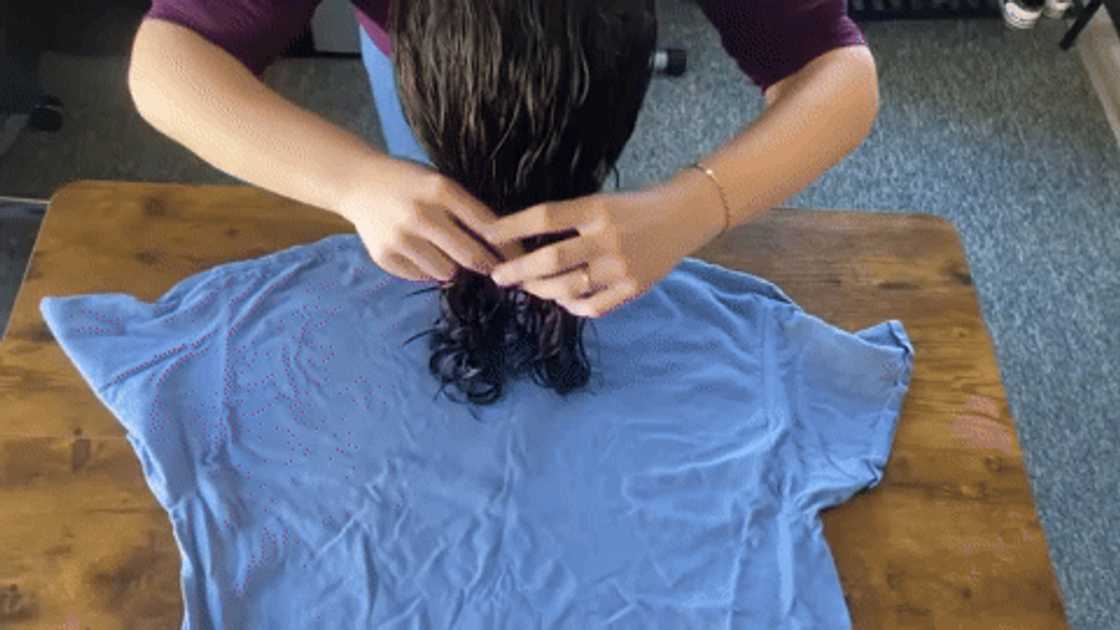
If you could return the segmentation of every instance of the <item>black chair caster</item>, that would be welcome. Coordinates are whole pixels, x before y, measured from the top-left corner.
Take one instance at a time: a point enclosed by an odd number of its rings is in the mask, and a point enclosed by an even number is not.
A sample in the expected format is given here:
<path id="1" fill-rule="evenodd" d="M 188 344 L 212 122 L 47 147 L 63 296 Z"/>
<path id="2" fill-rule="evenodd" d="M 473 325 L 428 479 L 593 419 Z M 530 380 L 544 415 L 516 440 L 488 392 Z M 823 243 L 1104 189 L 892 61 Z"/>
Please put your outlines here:
<path id="1" fill-rule="evenodd" d="M 34 105 L 30 112 L 28 123 L 32 128 L 42 131 L 52 132 L 57 131 L 61 128 L 63 121 L 63 109 L 61 101 L 55 97 L 47 95 Z"/>
<path id="2" fill-rule="evenodd" d="M 684 74 L 687 68 L 687 53 L 685 49 L 677 48 L 656 49 L 651 61 L 654 72 L 671 76 L 680 76 Z"/>

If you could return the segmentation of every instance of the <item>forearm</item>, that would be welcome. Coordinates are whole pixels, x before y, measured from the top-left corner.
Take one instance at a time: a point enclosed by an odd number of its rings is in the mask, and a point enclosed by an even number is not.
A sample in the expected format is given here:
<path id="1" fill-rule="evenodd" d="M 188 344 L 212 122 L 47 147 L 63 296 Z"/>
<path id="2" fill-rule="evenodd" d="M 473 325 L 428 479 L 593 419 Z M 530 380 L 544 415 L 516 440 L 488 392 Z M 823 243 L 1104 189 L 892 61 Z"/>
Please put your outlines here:
<path id="1" fill-rule="evenodd" d="M 730 209 L 730 229 L 781 203 L 806 187 L 858 146 L 868 134 L 878 110 L 877 78 L 873 60 L 864 46 L 837 49 L 819 57 L 782 83 L 780 94 L 768 108 L 738 135 L 715 152 L 701 159 L 715 174 L 724 190 Z M 706 243 L 718 235 L 724 224 L 724 211 L 718 190 L 709 178 L 695 169 L 683 169 L 668 183 L 676 195 L 691 202 L 682 204 L 683 211 L 694 213 L 697 206 L 709 210 L 704 216 L 707 230 L 702 242 Z"/>
<path id="2" fill-rule="evenodd" d="M 357 178 L 376 178 L 380 161 L 389 159 L 359 137 L 286 100 L 259 80 L 234 58 L 187 28 L 159 20 L 144 20 L 134 44 L 129 75 L 129 88 L 140 115 L 157 129 L 215 167 L 251 184 L 316 207 L 338 211 Z"/>

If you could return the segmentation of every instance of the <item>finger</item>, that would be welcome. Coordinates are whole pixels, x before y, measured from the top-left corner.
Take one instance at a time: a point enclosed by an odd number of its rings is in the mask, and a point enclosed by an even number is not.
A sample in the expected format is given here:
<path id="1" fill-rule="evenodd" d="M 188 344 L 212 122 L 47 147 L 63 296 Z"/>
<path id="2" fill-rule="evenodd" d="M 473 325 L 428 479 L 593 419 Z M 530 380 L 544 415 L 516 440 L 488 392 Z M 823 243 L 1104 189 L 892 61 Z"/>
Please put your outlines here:
<path id="1" fill-rule="evenodd" d="M 435 279 L 420 269 L 413 263 L 402 255 L 396 254 L 390 254 L 383 262 L 377 264 L 386 272 L 410 281 L 434 281 Z"/>
<path id="2" fill-rule="evenodd" d="M 611 286 L 586 298 L 571 300 L 565 300 L 562 305 L 571 313 L 582 317 L 597 318 L 610 313 L 640 296 L 639 292 L 635 291 L 628 283 L 616 283 Z"/>
<path id="3" fill-rule="evenodd" d="M 537 296 L 542 299 L 560 302 L 567 302 L 580 299 L 587 290 L 586 279 L 581 267 L 577 267 L 566 272 L 549 278 L 532 280 L 525 282 L 521 285 L 522 290 Z M 594 270 L 589 273 L 593 278 L 598 277 Z M 590 290 L 595 290 L 594 285 Z"/>
<path id="4" fill-rule="evenodd" d="M 501 264 L 489 275 L 498 285 L 507 286 L 544 278 L 561 273 L 591 260 L 596 252 L 593 240 L 586 237 L 576 237 L 548 245 L 518 258 Z"/>
<path id="5" fill-rule="evenodd" d="M 576 229 L 586 224 L 589 212 L 583 197 L 575 200 L 542 203 L 501 218 L 484 227 L 482 234 L 490 243 L 496 245 L 533 236 L 563 232 L 567 230 Z"/>
<path id="6" fill-rule="evenodd" d="M 515 241 L 502 244 L 494 243 L 485 237 L 486 230 L 497 218 L 493 211 L 453 180 L 447 179 L 444 185 L 447 187 L 443 197 L 438 200 L 449 213 L 453 222 L 499 261 L 510 260 L 524 254 L 525 250 L 519 242 Z"/>
<path id="7" fill-rule="evenodd" d="M 428 238 L 445 253 L 460 265 L 474 270 L 484 275 L 488 275 L 491 270 L 498 265 L 501 261 L 473 236 L 467 233 L 453 215 L 446 211 L 440 210 L 435 221 L 436 225 L 429 232 L 424 234 Z"/>
<path id="8" fill-rule="evenodd" d="M 458 269 L 455 263 L 431 243 L 421 238 L 409 235 L 404 237 L 398 244 L 399 251 L 408 258 L 423 272 L 434 278 L 444 281 L 449 280 Z"/>
<path id="9" fill-rule="evenodd" d="M 500 254 L 504 255 L 504 259 L 509 259 L 524 252 L 511 252 L 507 247 L 505 252 L 495 243 L 489 241 L 484 235 L 489 226 L 497 220 L 495 213 L 486 205 L 455 181 L 449 178 L 442 178 L 442 192 L 435 200 L 447 210 L 455 224 L 457 225 L 472 238 L 483 244 L 484 249 L 493 254 L 495 249 Z"/>
<path id="10" fill-rule="evenodd" d="M 500 260 L 503 262 L 515 259 L 526 254 L 526 251 L 519 241 L 514 240 L 500 245 L 495 246 L 498 251 Z"/>
<path id="11" fill-rule="evenodd" d="M 410 261 L 400 254 L 390 251 L 376 255 L 367 247 L 365 250 L 370 261 L 380 269 L 394 276 L 413 281 L 432 279 L 418 268 Z"/>

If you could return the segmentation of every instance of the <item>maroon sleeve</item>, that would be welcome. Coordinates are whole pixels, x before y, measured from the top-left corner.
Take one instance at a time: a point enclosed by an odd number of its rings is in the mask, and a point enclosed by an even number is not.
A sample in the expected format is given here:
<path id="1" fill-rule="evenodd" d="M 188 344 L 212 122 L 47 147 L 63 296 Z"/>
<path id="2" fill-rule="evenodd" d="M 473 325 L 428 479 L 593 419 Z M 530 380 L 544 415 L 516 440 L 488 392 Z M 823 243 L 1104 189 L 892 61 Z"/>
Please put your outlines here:
<path id="1" fill-rule="evenodd" d="M 293 40 L 299 36 L 308 25 L 320 0 L 154 0 L 145 17 L 166 20 L 192 29 L 239 60 L 256 75 L 261 75 L 266 67 L 286 50 Z"/>
<path id="2" fill-rule="evenodd" d="M 747 76 L 763 91 L 775 83 L 793 74 L 819 55 L 839 47 L 866 43 L 861 30 L 848 16 L 846 0 L 700 0 L 702 10 L 719 32 L 723 46 Z"/>

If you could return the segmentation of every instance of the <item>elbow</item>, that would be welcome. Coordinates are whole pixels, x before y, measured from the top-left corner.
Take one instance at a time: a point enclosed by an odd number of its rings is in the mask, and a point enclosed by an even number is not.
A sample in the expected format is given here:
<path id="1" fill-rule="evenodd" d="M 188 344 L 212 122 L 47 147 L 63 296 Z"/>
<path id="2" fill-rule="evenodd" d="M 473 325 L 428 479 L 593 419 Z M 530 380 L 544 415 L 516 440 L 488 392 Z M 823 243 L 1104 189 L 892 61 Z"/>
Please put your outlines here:
<path id="1" fill-rule="evenodd" d="M 854 123 L 851 127 L 853 130 L 852 144 L 849 148 L 849 152 L 853 151 L 861 145 L 870 136 L 877 118 L 879 109 L 878 99 L 876 95 L 869 95 L 866 99 L 862 101 L 854 117 Z"/>
<path id="2" fill-rule="evenodd" d="M 137 58 L 133 56 L 130 61 L 127 71 L 127 78 L 126 83 L 128 92 L 132 102 L 137 112 L 141 117 L 146 119 L 144 103 L 137 70 L 138 62 Z"/>
<path id="3" fill-rule="evenodd" d="M 862 65 L 863 80 L 859 83 L 864 86 L 862 93 L 862 118 L 863 124 L 860 142 L 870 134 L 878 115 L 880 108 L 879 84 L 877 70 L 873 56 L 868 51 L 863 58 Z"/>
<path id="4" fill-rule="evenodd" d="M 865 115 L 866 121 L 863 138 L 866 138 L 870 133 L 878 116 L 880 109 L 880 103 L 877 77 L 872 70 L 869 92 L 867 96 L 867 104 L 865 107 Z"/>
<path id="5" fill-rule="evenodd" d="M 872 56 L 864 49 L 865 53 L 852 63 L 853 79 L 847 84 L 854 87 L 848 93 L 845 127 L 850 130 L 848 152 L 855 151 L 871 133 L 880 110 L 880 103 L 877 70 Z"/>
<path id="6" fill-rule="evenodd" d="M 158 90 L 154 87 L 152 77 L 159 76 L 159 71 L 151 66 L 155 62 L 151 38 L 151 34 L 146 27 L 148 22 L 146 19 L 141 25 L 134 40 L 127 70 L 126 81 L 128 93 L 137 112 L 142 118 L 150 124 L 154 124 L 152 110 L 154 105 L 153 99 L 158 96 Z"/>
<path id="7" fill-rule="evenodd" d="M 143 67 L 145 60 L 134 55 L 130 61 L 127 72 L 127 88 L 134 107 L 141 118 L 150 123 L 152 122 L 150 111 L 151 107 L 150 82 L 145 78 L 147 74 Z"/>

